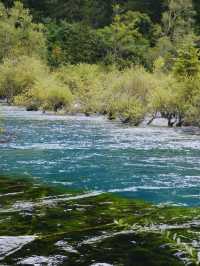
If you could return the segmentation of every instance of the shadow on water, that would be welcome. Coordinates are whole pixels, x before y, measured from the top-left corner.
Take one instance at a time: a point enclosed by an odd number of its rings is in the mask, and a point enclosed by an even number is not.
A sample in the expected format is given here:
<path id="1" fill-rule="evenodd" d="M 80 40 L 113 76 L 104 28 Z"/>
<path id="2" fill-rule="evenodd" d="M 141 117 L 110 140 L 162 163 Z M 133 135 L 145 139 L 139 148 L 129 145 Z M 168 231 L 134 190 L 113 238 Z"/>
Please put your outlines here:
<path id="1" fill-rule="evenodd" d="M 0 265 L 55 265 L 106 266 L 110 265 L 119 266 L 125 265 L 129 266 L 182 265 L 197 265 L 199 251 L 200 215 L 200 209 L 163 206 L 157 207 L 139 200 L 130 200 L 105 193 L 101 194 L 90 192 L 84 193 L 48 186 L 25 179 L 0 177 Z"/>

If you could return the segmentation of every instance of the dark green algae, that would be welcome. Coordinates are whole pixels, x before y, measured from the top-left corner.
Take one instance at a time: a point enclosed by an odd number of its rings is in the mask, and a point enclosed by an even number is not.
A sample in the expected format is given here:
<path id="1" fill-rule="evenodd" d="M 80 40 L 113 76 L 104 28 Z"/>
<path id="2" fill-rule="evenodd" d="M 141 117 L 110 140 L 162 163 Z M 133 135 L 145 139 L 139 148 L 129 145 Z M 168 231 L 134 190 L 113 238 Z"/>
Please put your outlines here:
<path id="1" fill-rule="evenodd" d="M 11 251 L 3 253 L 0 246 L 0 265 L 33 265 L 25 259 L 32 258 L 53 258 L 57 256 L 58 260 L 51 263 L 43 262 L 37 265 L 72 265 L 89 266 L 98 263 L 105 263 L 116 266 L 146 266 L 161 265 L 165 266 L 192 265 L 198 265 L 200 238 L 200 208 L 190 208 L 163 206 L 154 206 L 145 202 L 123 198 L 110 194 L 98 194 L 67 190 L 63 188 L 53 187 L 30 180 L 16 178 L 0 177 L 0 237 L 37 236 L 34 240 Z"/>

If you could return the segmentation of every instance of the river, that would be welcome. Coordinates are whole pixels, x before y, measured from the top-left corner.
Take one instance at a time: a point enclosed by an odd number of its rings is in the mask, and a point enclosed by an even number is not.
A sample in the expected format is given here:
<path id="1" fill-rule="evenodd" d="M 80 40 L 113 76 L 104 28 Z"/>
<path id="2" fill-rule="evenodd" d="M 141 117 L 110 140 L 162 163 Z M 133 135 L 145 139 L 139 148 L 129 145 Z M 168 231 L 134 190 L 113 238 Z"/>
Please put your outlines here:
<path id="1" fill-rule="evenodd" d="M 162 127 L 135 127 L 124 126 L 118 122 L 110 122 L 103 117 L 65 116 L 43 114 L 39 112 L 27 112 L 21 108 L 2 106 L 0 110 L 0 114 L 3 118 L 3 125 L 8 133 L 12 136 L 7 143 L 0 143 L 0 173 L 9 176 L 24 176 L 47 182 L 51 184 L 64 186 L 71 189 L 78 189 L 92 191 L 118 193 L 126 197 L 142 199 L 157 204 L 168 204 L 184 206 L 199 206 L 200 194 L 200 135 L 185 129 L 177 129 Z"/>

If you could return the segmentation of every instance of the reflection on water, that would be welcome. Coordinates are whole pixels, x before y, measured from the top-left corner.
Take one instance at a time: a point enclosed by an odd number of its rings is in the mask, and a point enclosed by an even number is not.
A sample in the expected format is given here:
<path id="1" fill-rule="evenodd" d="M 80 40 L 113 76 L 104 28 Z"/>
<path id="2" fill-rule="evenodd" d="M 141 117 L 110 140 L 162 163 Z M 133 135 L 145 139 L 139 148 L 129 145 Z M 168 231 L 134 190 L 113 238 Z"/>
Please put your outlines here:
<path id="1" fill-rule="evenodd" d="M 200 138 L 199 131 L 193 131 L 186 129 L 171 129 L 159 127 L 141 127 L 135 128 L 125 127 L 118 123 L 112 123 L 101 117 L 87 118 L 83 116 L 62 116 L 46 115 L 34 112 L 28 113 L 21 109 L 10 107 L 1 107 L 5 120 L 5 127 L 8 132 L 15 135 L 9 142 L 0 142 L 0 170 L 3 174 L 32 176 L 53 183 L 75 188 L 94 191 L 105 191 L 122 193 L 122 195 L 134 198 L 141 198 L 156 203 L 168 203 L 182 205 L 199 205 L 200 199 Z"/>

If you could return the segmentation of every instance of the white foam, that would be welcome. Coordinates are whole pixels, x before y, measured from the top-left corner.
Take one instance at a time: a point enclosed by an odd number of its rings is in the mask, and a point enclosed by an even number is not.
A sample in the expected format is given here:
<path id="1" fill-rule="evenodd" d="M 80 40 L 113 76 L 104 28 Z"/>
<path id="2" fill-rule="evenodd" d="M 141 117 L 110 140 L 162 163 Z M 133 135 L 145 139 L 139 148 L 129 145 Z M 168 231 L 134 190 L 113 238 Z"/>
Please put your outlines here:
<path id="1" fill-rule="evenodd" d="M 31 211 L 36 207 L 40 207 L 46 205 L 50 206 L 53 205 L 57 204 L 61 202 L 65 202 L 69 201 L 82 199 L 86 198 L 95 197 L 103 193 L 104 192 L 98 191 L 93 191 L 95 192 L 87 193 L 83 194 L 74 196 L 67 195 L 63 194 L 65 195 L 51 197 L 43 198 L 38 202 L 29 202 L 19 201 L 12 205 L 12 208 L 3 210 L 0 210 L 0 212 L 6 212 L 23 211 Z"/>
<path id="2" fill-rule="evenodd" d="M 14 193 L 10 193 L 0 194 L 0 197 L 13 196 L 21 194 L 24 194 L 24 192 L 12 192 Z"/>
<path id="3" fill-rule="evenodd" d="M 20 236 L 16 237 L 6 236 L 1 236 L 0 239 L 0 260 L 3 260 L 5 257 L 10 255 L 21 249 L 23 246 L 35 240 L 36 236 Z"/>
<path id="4" fill-rule="evenodd" d="M 56 241 L 55 246 L 56 246 L 65 251 L 71 253 L 77 253 L 79 252 L 75 249 L 69 244 L 67 243 L 69 242 L 63 241 L 62 240 L 57 242 Z"/>
<path id="5" fill-rule="evenodd" d="M 137 190 L 137 188 L 135 187 L 129 187 L 129 188 L 115 189 L 111 189 L 107 191 L 111 193 L 122 192 L 136 192 Z"/>
<path id="6" fill-rule="evenodd" d="M 121 235 L 125 235 L 133 233 L 133 231 L 131 230 L 126 230 L 122 231 L 114 233 L 106 234 L 90 238 L 81 242 L 80 245 L 90 245 L 101 242 L 107 239 L 117 236 Z"/>
<path id="7" fill-rule="evenodd" d="M 53 266 L 62 265 L 65 260 L 67 260 L 67 258 L 66 256 L 56 255 L 55 256 L 51 256 L 47 257 L 43 256 L 34 256 L 26 258 L 18 262 L 18 265 L 25 265 L 40 266 L 44 265 L 44 264 L 48 266 Z"/>
<path id="8" fill-rule="evenodd" d="M 113 266 L 113 265 L 106 263 L 95 263 L 91 265 L 89 266 Z"/>

